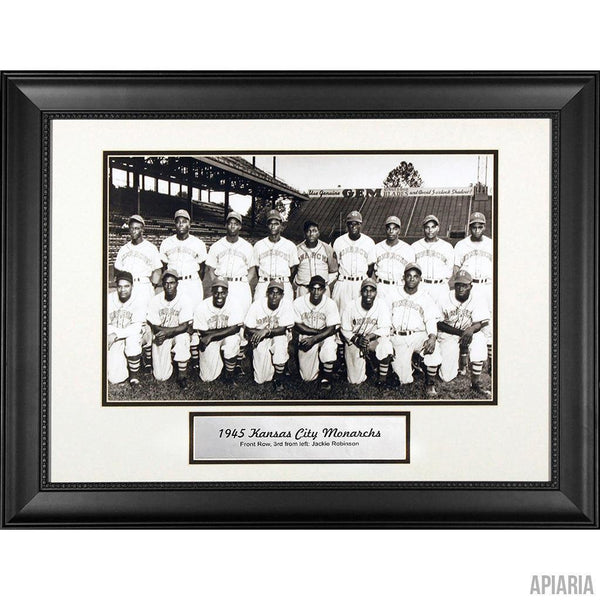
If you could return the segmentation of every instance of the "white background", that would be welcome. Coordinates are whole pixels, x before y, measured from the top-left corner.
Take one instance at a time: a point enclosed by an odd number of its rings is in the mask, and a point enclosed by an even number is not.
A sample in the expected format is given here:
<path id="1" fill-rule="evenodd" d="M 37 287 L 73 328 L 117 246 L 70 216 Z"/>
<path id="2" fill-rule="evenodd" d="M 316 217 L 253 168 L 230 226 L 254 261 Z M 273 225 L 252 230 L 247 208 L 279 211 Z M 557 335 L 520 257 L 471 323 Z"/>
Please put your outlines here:
<path id="1" fill-rule="evenodd" d="M 220 4 L 181 2 L 177 11 L 174 3 L 105 1 L 80 11 L 74 2 L 12 3 L 2 8 L 3 31 L 0 40 L 1 69 L 327 69 L 599 69 L 596 22 L 588 1 L 574 0 L 565 5 L 548 2 L 423 2 L 406 4 L 372 0 L 368 5 L 320 1 L 289 4 L 257 1 Z M 261 532 L 250 531 L 116 532 L 1 532 L 0 537 L 0 591 L 8 598 L 118 599 L 227 598 L 238 596 L 247 599 L 395 598 L 528 599 L 532 574 L 593 574 L 596 596 L 600 587 L 600 570 L 597 565 L 598 532 L 519 531 Z"/>

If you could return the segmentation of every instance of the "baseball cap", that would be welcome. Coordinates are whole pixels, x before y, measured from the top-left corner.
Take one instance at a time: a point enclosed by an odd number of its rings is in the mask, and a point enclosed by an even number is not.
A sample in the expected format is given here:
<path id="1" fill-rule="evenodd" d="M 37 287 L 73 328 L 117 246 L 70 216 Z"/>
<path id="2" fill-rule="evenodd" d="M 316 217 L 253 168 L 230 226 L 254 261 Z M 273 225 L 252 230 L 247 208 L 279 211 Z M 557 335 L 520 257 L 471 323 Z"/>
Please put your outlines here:
<path id="1" fill-rule="evenodd" d="M 179 275 L 177 271 L 176 270 L 171 268 L 164 271 L 161 277 L 161 280 L 164 280 L 165 277 L 169 275 L 175 278 L 175 279 L 179 279 Z"/>
<path id="2" fill-rule="evenodd" d="M 241 223 L 242 223 L 242 217 L 239 213 L 235 211 L 231 211 L 227 216 L 227 221 L 232 218 L 236 219 L 237 220 Z"/>
<path id="3" fill-rule="evenodd" d="M 311 278 L 309 283 L 308 286 L 309 288 L 314 286 L 319 285 L 324 288 L 326 285 L 325 279 L 322 276 L 316 275 Z"/>
<path id="4" fill-rule="evenodd" d="M 473 212 L 475 213 L 472 213 L 469 219 L 469 225 L 470 225 L 474 223 L 479 223 L 486 224 L 486 219 L 483 213 L 477 212 Z"/>
<path id="5" fill-rule="evenodd" d="M 386 219 L 385 223 L 386 227 L 388 224 L 395 224 L 399 227 L 401 227 L 401 222 L 399 218 L 395 216 L 390 216 Z"/>
<path id="6" fill-rule="evenodd" d="M 223 287 L 227 289 L 228 289 L 228 284 L 227 280 L 221 279 L 217 278 L 219 279 L 216 279 L 212 282 L 211 289 L 213 289 L 217 287 Z"/>
<path id="7" fill-rule="evenodd" d="M 284 286 L 282 282 L 271 280 L 267 286 L 267 290 L 272 289 L 278 289 L 282 291 L 283 293 L 284 289 Z"/>
<path id="8" fill-rule="evenodd" d="M 120 280 L 126 280 L 130 283 L 133 284 L 133 277 L 131 273 L 126 271 L 116 271 L 115 274 L 115 282 L 117 282 Z"/>
<path id="9" fill-rule="evenodd" d="M 131 223 L 131 221 L 135 221 L 141 223 L 144 227 L 145 225 L 145 221 L 140 215 L 136 214 L 133 215 L 129 217 L 129 223 Z"/>
<path id="10" fill-rule="evenodd" d="M 405 266 L 404 273 L 405 273 L 409 271 L 410 270 L 415 270 L 419 272 L 419 274 L 422 274 L 422 270 L 418 264 L 416 263 L 409 263 Z"/>
<path id="11" fill-rule="evenodd" d="M 373 287 L 377 290 L 377 284 L 375 280 L 371 278 L 367 278 L 362 281 L 361 286 L 361 288 L 360 286 L 361 292 L 365 287 L 369 286 Z"/>
<path id="12" fill-rule="evenodd" d="M 275 219 L 280 221 L 281 223 L 283 220 L 281 214 L 276 210 L 270 210 L 267 214 L 266 220 L 267 222 L 270 220 Z"/>
<path id="13" fill-rule="evenodd" d="M 424 227 L 428 222 L 432 221 L 439 225 L 439 220 L 436 216 L 431 214 L 432 215 L 428 215 L 423 219 L 422 224 Z"/>
<path id="14" fill-rule="evenodd" d="M 347 215 L 346 220 L 346 222 L 350 222 L 355 221 L 361 223 L 363 222 L 362 216 L 360 212 L 358 211 L 352 211 Z"/>
<path id="15" fill-rule="evenodd" d="M 189 220 L 191 220 L 190 216 L 187 210 L 181 209 L 175 212 L 174 218 L 175 220 L 179 217 L 183 217 Z"/>
<path id="16" fill-rule="evenodd" d="M 468 284 L 472 283 L 472 276 L 465 270 L 459 270 L 456 275 L 454 279 L 455 283 L 461 283 Z"/>

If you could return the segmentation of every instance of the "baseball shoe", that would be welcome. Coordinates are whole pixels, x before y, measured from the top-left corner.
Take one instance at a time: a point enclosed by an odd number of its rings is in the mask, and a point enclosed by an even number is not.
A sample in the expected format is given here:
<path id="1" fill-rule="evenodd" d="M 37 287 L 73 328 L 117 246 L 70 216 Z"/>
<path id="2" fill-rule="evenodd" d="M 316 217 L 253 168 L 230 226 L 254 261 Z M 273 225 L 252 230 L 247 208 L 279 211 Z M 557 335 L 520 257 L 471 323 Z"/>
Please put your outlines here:
<path id="1" fill-rule="evenodd" d="M 332 389 L 332 385 L 328 378 L 322 378 L 319 383 L 319 390 L 325 392 L 330 392 Z"/>
<path id="2" fill-rule="evenodd" d="M 400 381 L 398 376 L 392 369 L 388 374 L 388 384 L 392 387 L 397 387 L 400 385 Z"/>
<path id="3" fill-rule="evenodd" d="M 180 388 L 180 389 L 184 390 L 188 387 L 187 380 L 186 378 L 181 378 L 177 380 L 178 385 Z"/>
<path id="4" fill-rule="evenodd" d="M 241 364 L 237 364 L 235 368 L 235 376 L 238 377 L 244 377 L 246 374 Z"/>
<path id="5" fill-rule="evenodd" d="M 285 387 L 283 381 L 279 379 L 277 379 L 273 381 L 273 389 L 276 393 L 280 393 L 284 391 Z"/>
<path id="6" fill-rule="evenodd" d="M 130 385 L 132 389 L 138 389 L 140 386 L 141 385 L 139 379 L 135 378 L 131 378 L 129 381 Z"/>
<path id="7" fill-rule="evenodd" d="M 475 383 L 477 384 L 472 384 L 471 388 L 474 393 L 480 396 L 490 398 L 492 397 L 492 393 L 490 390 L 484 389 L 480 383 Z"/>
<path id="8" fill-rule="evenodd" d="M 429 398 L 437 397 L 438 395 L 437 391 L 434 384 L 430 384 L 426 385 L 426 396 Z"/>

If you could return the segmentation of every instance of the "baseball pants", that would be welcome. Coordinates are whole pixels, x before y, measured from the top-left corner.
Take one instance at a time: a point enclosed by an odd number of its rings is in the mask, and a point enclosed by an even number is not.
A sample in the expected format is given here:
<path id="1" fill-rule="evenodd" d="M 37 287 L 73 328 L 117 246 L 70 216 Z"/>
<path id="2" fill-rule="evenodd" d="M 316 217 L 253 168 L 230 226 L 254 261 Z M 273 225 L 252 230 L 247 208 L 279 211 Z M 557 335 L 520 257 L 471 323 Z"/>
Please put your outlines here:
<path id="1" fill-rule="evenodd" d="M 252 295 L 249 283 L 245 281 L 230 281 L 228 284 L 228 297 L 242 307 L 242 313 L 245 318 L 252 302 Z M 249 343 L 244 334 L 244 327 L 242 327 L 239 332 L 240 344 L 243 348 Z"/>
<path id="2" fill-rule="evenodd" d="M 478 295 L 479 297 L 484 298 L 490 313 L 490 317 L 489 324 L 481 330 L 485 336 L 487 344 L 492 344 L 493 330 L 493 287 L 491 281 L 487 283 L 473 283 L 473 293 Z"/>
<path id="3" fill-rule="evenodd" d="M 332 298 L 337 304 L 340 314 L 341 315 L 346 307 L 347 306 L 360 296 L 361 286 L 362 280 L 357 281 L 343 280 L 338 279 L 335 284 L 333 289 Z"/>
<path id="4" fill-rule="evenodd" d="M 273 379 L 274 371 L 274 364 L 283 365 L 289 360 L 288 345 L 291 335 L 287 334 L 265 339 L 259 343 L 257 347 L 253 349 L 253 361 L 254 379 L 256 383 L 260 384 Z"/>
<path id="5" fill-rule="evenodd" d="M 223 367 L 223 362 L 221 354 L 222 349 L 224 359 L 233 359 L 237 357 L 240 345 L 240 340 L 238 333 L 210 343 L 205 350 L 200 352 L 199 357 L 199 376 L 202 381 L 207 382 L 214 381 L 221 374 Z"/>
<path id="6" fill-rule="evenodd" d="M 439 374 L 442 381 L 449 382 L 456 378 L 458 373 L 460 349 L 459 344 L 459 337 L 445 333 L 438 333 L 438 345 L 441 358 L 441 364 Z M 486 360 L 487 356 L 487 347 L 485 337 L 481 331 L 474 334 L 469 349 L 469 357 L 471 362 L 482 362 Z"/>
<path id="7" fill-rule="evenodd" d="M 367 379 L 366 372 L 366 361 L 363 357 L 359 348 L 353 344 L 346 346 L 345 354 L 348 382 L 352 384 L 358 384 L 362 383 Z M 368 352 L 375 351 L 376 358 L 380 361 L 390 356 L 393 352 L 393 347 L 388 337 L 380 337 L 370 343 Z"/>
<path id="8" fill-rule="evenodd" d="M 423 357 L 423 361 L 426 366 L 438 366 L 441 362 L 441 355 L 437 344 L 433 354 L 423 354 L 422 350 L 424 342 L 429 338 L 425 331 L 419 331 L 406 336 L 395 335 L 391 336 L 391 340 L 394 351 L 394 357 L 392 363 L 392 367 L 402 384 L 413 383 L 412 362 L 412 356 L 415 351 Z"/>
<path id="9" fill-rule="evenodd" d="M 299 369 L 301 376 L 304 381 L 313 381 L 318 377 L 320 362 L 325 363 L 334 363 L 337 357 L 337 344 L 335 340 L 335 336 L 331 335 L 319 343 L 314 345 L 310 350 L 306 351 L 298 350 L 298 355 Z M 300 336 L 300 340 L 304 339 L 309 336 Z"/>
<path id="10" fill-rule="evenodd" d="M 386 284 L 378 281 L 377 288 L 377 297 L 383 299 L 387 302 L 389 302 L 390 297 L 393 297 L 396 291 L 402 289 L 402 284 Z"/>
<path id="11" fill-rule="evenodd" d="M 169 379 L 173 373 L 172 352 L 174 353 L 174 360 L 178 362 L 187 362 L 190 358 L 190 335 L 187 333 L 183 333 L 172 338 L 168 338 L 160 345 L 152 344 L 152 355 L 153 373 L 156 380 L 161 381 L 165 381 Z"/>
<path id="12" fill-rule="evenodd" d="M 443 304 L 447 299 L 448 294 L 450 289 L 447 281 L 440 283 L 427 283 L 423 280 L 420 284 L 420 287 L 426 291 L 435 302 L 439 305 Z"/>
<path id="13" fill-rule="evenodd" d="M 203 300 L 204 296 L 203 284 L 199 277 L 195 279 L 180 279 L 178 285 L 178 292 L 187 296 L 192 300 L 192 305 L 195 309 L 198 305 Z M 191 345 L 196 347 L 199 343 L 199 337 L 198 333 L 194 332 L 191 337 Z"/>
<path id="14" fill-rule="evenodd" d="M 259 281 L 256 286 L 254 293 L 254 299 L 260 299 L 265 297 L 267 289 L 269 282 L 265 282 Z M 294 297 L 293 289 L 291 283 L 288 281 L 283 282 L 284 287 L 284 291 L 283 300 L 293 301 Z"/>
<path id="15" fill-rule="evenodd" d="M 141 332 L 123 339 L 115 341 L 108 351 L 107 362 L 107 374 L 109 383 L 121 383 L 127 380 L 129 376 L 127 361 L 127 357 L 133 357 L 141 354 Z"/>
<path id="16" fill-rule="evenodd" d="M 155 290 L 149 279 L 145 277 L 145 280 L 139 281 L 135 281 L 133 285 L 132 292 L 132 296 L 137 301 L 141 302 L 145 309 L 147 308 L 150 301 L 155 294 Z"/>

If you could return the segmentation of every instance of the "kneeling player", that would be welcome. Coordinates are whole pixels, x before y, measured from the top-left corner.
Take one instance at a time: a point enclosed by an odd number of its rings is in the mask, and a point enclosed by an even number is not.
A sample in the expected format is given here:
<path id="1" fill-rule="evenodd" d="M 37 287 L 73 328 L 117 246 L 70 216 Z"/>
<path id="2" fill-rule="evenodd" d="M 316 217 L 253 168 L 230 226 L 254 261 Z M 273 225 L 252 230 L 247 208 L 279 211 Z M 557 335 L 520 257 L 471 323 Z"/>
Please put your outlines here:
<path id="1" fill-rule="evenodd" d="M 436 347 L 437 331 L 437 322 L 439 318 L 439 312 L 434 302 L 427 292 L 420 288 L 422 269 L 415 263 L 408 263 L 404 271 L 404 287 L 391 291 L 388 297 L 392 313 L 392 334 L 391 339 L 394 350 L 394 356 L 392 367 L 398 376 L 400 383 L 404 384 L 413 383 L 412 365 L 411 361 L 413 353 L 419 353 L 423 358 L 423 362 L 426 368 L 426 393 L 429 398 L 437 395 L 434 383 L 434 379 L 441 361 L 440 354 Z"/>
<path id="2" fill-rule="evenodd" d="M 323 363 L 323 371 L 319 386 L 326 391 L 331 390 L 331 376 L 337 353 L 337 344 L 335 338 L 335 333 L 340 323 L 339 311 L 334 301 L 325 296 L 327 285 L 323 277 L 316 275 L 311 278 L 308 284 L 308 294 L 298 298 L 294 301 L 295 329 L 300 333 L 298 358 L 300 374 L 304 381 L 314 381 L 319 375 L 319 362 Z"/>
<path id="3" fill-rule="evenodd" d="M 145 311 L 142 303 L 132 297 L 133 277 L 130 272 L 117 272 L 116 280 L 117 290 L 109 295 L 108 300 L 107 347 L 108 351 L 107 372 L 109 383 L 121 383 L 128 379 L 132 387 L 138 386 L 142 347 L 142 326 L 145 316 Z"/>
<path id="4" fill-rule="evenodd" d="M 215 380 L 221 373 L 223 369 L 223 358 L 225 365 L 225 380 L 231 385 L 235 385 L 234 378 L 234 372 L 240 345 L 239 333 L 243 320 L 240 302 L 228 300 L 228 281 L 217 278 L 212 284 L 212 296 L 202 301 L 195 309 L 193 327 L 199 334 L 199 375 L 201 380 L 206 382 Z"/>
<path id="5" fill-rule="evenodd" d="M 187 386 L 187 368 L 190 357 L 190 336 L 188 332 L 192 325 L 193 313 L 192 302 L 187 295 L 178 293 L 178 272 L 172 269 L 167 269 L 162 276 L 163 293 L 154 296 L 149 305 L 147 319 L 153 334 L 152 356 L 153 370 L 154 377 L 159 381 L 167 381 L 173 373 L 172 352 L 178 368 L 177 377 L 178 385 L 184 390 Z"/>
<path id="6" fill-rule="evenodd" d="M 348 346 L 345 353 L 348 381 L 353 384 L 359 384 L 367 380 L 366 369 L 366 362 L 369 358 L 369 353 L 374 352 L 379 362 L 378 371 L 378 385 L 384 385 L 392 357 L 393 351 L 389 337 L 391 324 L 388 305 L 383 301 L 377 298 L 377 284 L 373 279 L 367 278 L 361 283 L 360 297 L 346 306 L 341 316 L 341 331 L 344 341 Z"/>
<path id="7" fill-rule="evenodd" d="M 443 321 L 438 322 L 438 342 L 442 360 L 440 371 L 440 378 L 444 381 L 452 381 L 460 373 L 465 374 L 470 358 L 471 364 L 471 379 L 473 391 L 480 395 L 490 397 L 492 393 L 481 386 L 480 380 L 483 364 L 487 356 L 486 340 L 481 330 L 489 321 L 490 315 L 485 301 L 482 297 L 471 294 L 472 288 L 472 277 L 466 270 L 459 270 L 455 277 L 455 289 L 449 293 L 446 299 L 441 305 Z"/>
<path id="8" fill-rule="evenodd" d="M 269 281 L 266 292 L 266 297 L 258 298 L 252 304 L 245 318 L 245 334 L 253 347 L 253 369 L 255 382 L 260 384 L 272 380 L 275 391 L 279 392 L 283 390 L 283 378 L 286 364 L 289 358 L 288 345 L 291 336 L 289 330 L 294 326 L 294 315 L 292 303 L 288 301 L 282 301 L 284 293 L 284 284 L 278 281 Z"/>

